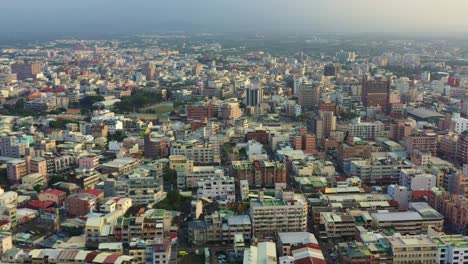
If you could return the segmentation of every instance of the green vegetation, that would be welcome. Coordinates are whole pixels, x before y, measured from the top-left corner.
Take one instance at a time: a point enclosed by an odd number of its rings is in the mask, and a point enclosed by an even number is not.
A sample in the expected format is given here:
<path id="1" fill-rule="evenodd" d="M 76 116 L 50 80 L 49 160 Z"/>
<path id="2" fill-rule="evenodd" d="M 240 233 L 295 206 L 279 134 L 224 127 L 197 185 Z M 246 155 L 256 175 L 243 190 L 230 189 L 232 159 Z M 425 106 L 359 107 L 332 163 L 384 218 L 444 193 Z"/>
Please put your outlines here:
<path id="1" fill-rule="evenodd" d="M 187 203 L 191 201 L 191 200 L 192 199 L 181 196 L 179 192 L 174 190 L 167 192 L 166 198 L 160 202 L 154 205 L 153 208 L 158 209 L 162 209 L 174 211 L 181 211 L 185 203 Z"/>
<path id="2" fill-rule="evenodd" d="M 8 184 L 7 171 L 5 167 L 5 169 L 1 168 L 3 169 L 0 169 L 0 185 L 4 185 Z"/>
<path id="3" fill-rule="evenodd" d="M 162 94 L 158 92 L 158 93 L 140 90 L 135 92 L 130 96 L 122 97 L 121 102 L 115 103 L 115 110 L 121 113 L 130 112 L 136 111 L 148 105 L 162 102 L 163 100 Z"/>
<path id="4" fill-rule="evenodd" d="M 51 177 L 50 177 L 48 182 L 49 186 L 49 187 L 53 187 L 53 185 L 59 182 L 62 182 L 66 180 L 63 177 L 59 176 L 53 176 Z"/>
<path id="5" fill-rule="evenodd" d="M 169 183 L 175 186 L 177 185 L 177 174 L 176 170 L 168 168 L 166 168 L 163 173 L 163 179 L 164 183 Z"/>
<path id="6" fill-rule="evenodd" d="M 344 112 L 339 114 L 339 119 L 342 121 L 348 121 L 353 119 L 359 116 L 359 115 L 353 112 L 348 112 L 350 113 Z"/>
<path id="7" fill-rule="evenodd" d="M 148 110 L 143 111 L 146 113 L 154 114 L 158 114 L 167 113 L 172 111 L 175 109 L 172 106 L 168 105 L 162 105 L 158 106 L 154 107 L 156 108 L 152 108 Z"/>
<path id="8" fill-rule="evenodd" d="M 29 116 L 33 116 L 37 117 L 38 116 L 45 115 L 45 113 L 40 112 L 32 110 L 24 109 L 24 104 L 25 100 L 24 99 L 20 99 L 15 102 L 15 104 L 5 104 L 3 105 L 6 110 L 6 115 L 12 115 L 25 117 Z"/>
<path id="9" fill-rule="evenodd" d="M 81 99 L 80 100 L 80 107 L 83 109 L 92 109 L 93 104 L 99 102 L 103 101 L 105 100 L 103 96 L 102 95 L 98 95 L 96 96 L 88 96 Z"/>
<path id="10" fill-rule="evenodd" d="M 126 133 L 125 135 L 124 131 L 119 130 L 112 134 L 109 133 L 107 138 L 108 142 L 113 141 L 122 142 L 126 137 Z"/>
<path id="11" fill-rule="evenodd" d="M 72 120 L 59 118 L 57 120 L 51 121 L 49 123 L 49 127 L 53 129 L 64 129 L 66 128 L 66 124 L 71 123 L 76 123 Z"/>

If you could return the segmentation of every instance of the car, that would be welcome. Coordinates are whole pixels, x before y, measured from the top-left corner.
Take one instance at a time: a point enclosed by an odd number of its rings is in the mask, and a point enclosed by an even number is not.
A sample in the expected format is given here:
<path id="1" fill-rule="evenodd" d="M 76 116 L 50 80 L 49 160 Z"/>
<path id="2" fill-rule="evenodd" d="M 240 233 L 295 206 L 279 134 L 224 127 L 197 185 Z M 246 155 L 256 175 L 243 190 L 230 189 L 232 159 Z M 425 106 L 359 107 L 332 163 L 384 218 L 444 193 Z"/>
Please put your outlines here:
<path id="1" fill-rule="evenodd" d="M 188 252 L 186 251 L 179 251 L 178 255 L 183 257 L 184 256 L 188 255 Z"/>

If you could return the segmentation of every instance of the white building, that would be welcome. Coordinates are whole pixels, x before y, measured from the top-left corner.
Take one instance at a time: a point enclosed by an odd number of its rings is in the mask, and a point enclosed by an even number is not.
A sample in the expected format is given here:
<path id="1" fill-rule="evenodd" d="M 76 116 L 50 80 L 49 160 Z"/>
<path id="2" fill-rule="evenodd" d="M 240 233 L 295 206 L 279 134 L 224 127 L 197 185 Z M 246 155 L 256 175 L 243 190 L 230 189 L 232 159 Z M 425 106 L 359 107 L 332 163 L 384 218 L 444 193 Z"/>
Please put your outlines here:
<path id="1" fill-rule="evenodd" d="M 464 118 L 461 117 L 459 113 L 454 113 L 451 119 L 450 128 L 457 133 L 460 134 L 466 130 L 468 129 L 468 119 Z"/>
<path id="2" fill-rule="evenodd" d="M 381 135 L 381 134 L 385 129 L 385 127 L 383 123 L 379 121 L 373 122 L 361 122 L 360 117 L 359 119 L 358 117 L 357 122 L 349 124 L 349 130 L 350 136 L 359 137 L 364 139 L 375 138 Z"/>
<path id="3" fill-rule="evenodd" d="M 204 197 L 213 200 L 235 201 L 235 186 L 233 177 L 228 177 L 225 176 L 221 177 L 213 177 L 201 179 L 197 184 L 197 194 L 198 198 Z"/>
<path id="4" fill-rule="evenodd" d="M 249 197 L 249 187 L 248 180 L 240 180 L 239 185 L 240 190 L 241 198 L 242 201 L 246 201 Z"/>
<path id="5" fill-rule="evenodd" d="M 400 181 L 399 181 L 401 186 L 404 186 L 412 190 L 430 190 L 435 187 L 436 187 L 437 180 L 436 176 L 431 174 L 427 174 L 417 170 L 411 169 L 403 169 L 400 173 Z"/>
<path id="6" fill-rule="evenodd" d="M 277 264 L 277 257 L 275 243 L 271 242 L 261 242 L 256 245 L 249 246 L 251 247 L 244 250 L 243 264 Z"/>
<path id="7" fill-rule="evenodd" d="M 406 187 L 392 184 L 388 186 L 387 191 L 388 194 L 392 199 L 393 200 L 398 202 L 400 211 L 401 210 L 408 210 L 408 205 L 412 198 L 412 191 L 410 190 Z"/>

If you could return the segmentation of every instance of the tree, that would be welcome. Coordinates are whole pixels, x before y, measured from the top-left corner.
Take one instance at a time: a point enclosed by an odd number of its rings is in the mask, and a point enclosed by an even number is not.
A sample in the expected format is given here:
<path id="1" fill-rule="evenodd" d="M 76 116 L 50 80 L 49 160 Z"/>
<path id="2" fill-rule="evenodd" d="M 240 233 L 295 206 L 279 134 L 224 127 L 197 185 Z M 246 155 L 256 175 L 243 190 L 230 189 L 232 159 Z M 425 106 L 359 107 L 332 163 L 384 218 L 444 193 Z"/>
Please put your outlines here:
<path id="1" fill-rule="evenodd" d="M 122 142 L 126 137 L 125 133 L 121 130 L 116 130 L 114 134 L 109 134 L 107 140 L 108 138 L 108 142 L 113 141 Z"/>
<path id="2" fill-rule="evenodd" d="M 104 101 L 105 99 L 102 95 L 98 95 L 96 96 L 87 96 L 81 99 L 80 100 L 80 107 L 83 109 L 91 109 L 94 103 Z"/>
<path id="3" fill-rule="evenodd" d="M 166 168 L 163 173 L 163 182 L 165 183 L 169 183 L 175 186 L 177 185 L 177 174 L 176 170 L 168 168 Z"/>
<path id="4" fill-rule="evenodd" d="M 34 191 L 36 191 L 38 193 L 42 191 L 42 185 L 38 184 L 33 187 Z"/>
<path id="5" fill-rule="evenodd" d="M 192 201 L 190 200 L 192 199 L 181 196 L 179 192 L 174 190 L 170 191 L 168 191 L 165 199 L 164 199 L 160 202 L 154 205 L 153 208 L 158 209 L 162 209 L 174 211 L 181 211 L 185 203 Z"/>

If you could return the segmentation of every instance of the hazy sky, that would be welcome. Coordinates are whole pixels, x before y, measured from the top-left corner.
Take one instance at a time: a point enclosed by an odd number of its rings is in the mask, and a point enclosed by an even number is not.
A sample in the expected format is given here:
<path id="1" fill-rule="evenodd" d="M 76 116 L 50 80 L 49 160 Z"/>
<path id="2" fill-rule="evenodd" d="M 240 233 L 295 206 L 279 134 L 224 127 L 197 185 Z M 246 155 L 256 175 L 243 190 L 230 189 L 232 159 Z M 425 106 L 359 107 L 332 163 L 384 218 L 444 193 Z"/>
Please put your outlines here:
<path id="1" fill-rule="evenodd" d="M 32 33 L 88 33 L 110 32 L 117 33 L 158 31 L 167 29 L 209 31 L 261 32 L 265 31 L 326 32 L 468 32 L 468 0 L 169 0 L 0 0 L 0 35 L 22 35 Z"/>

